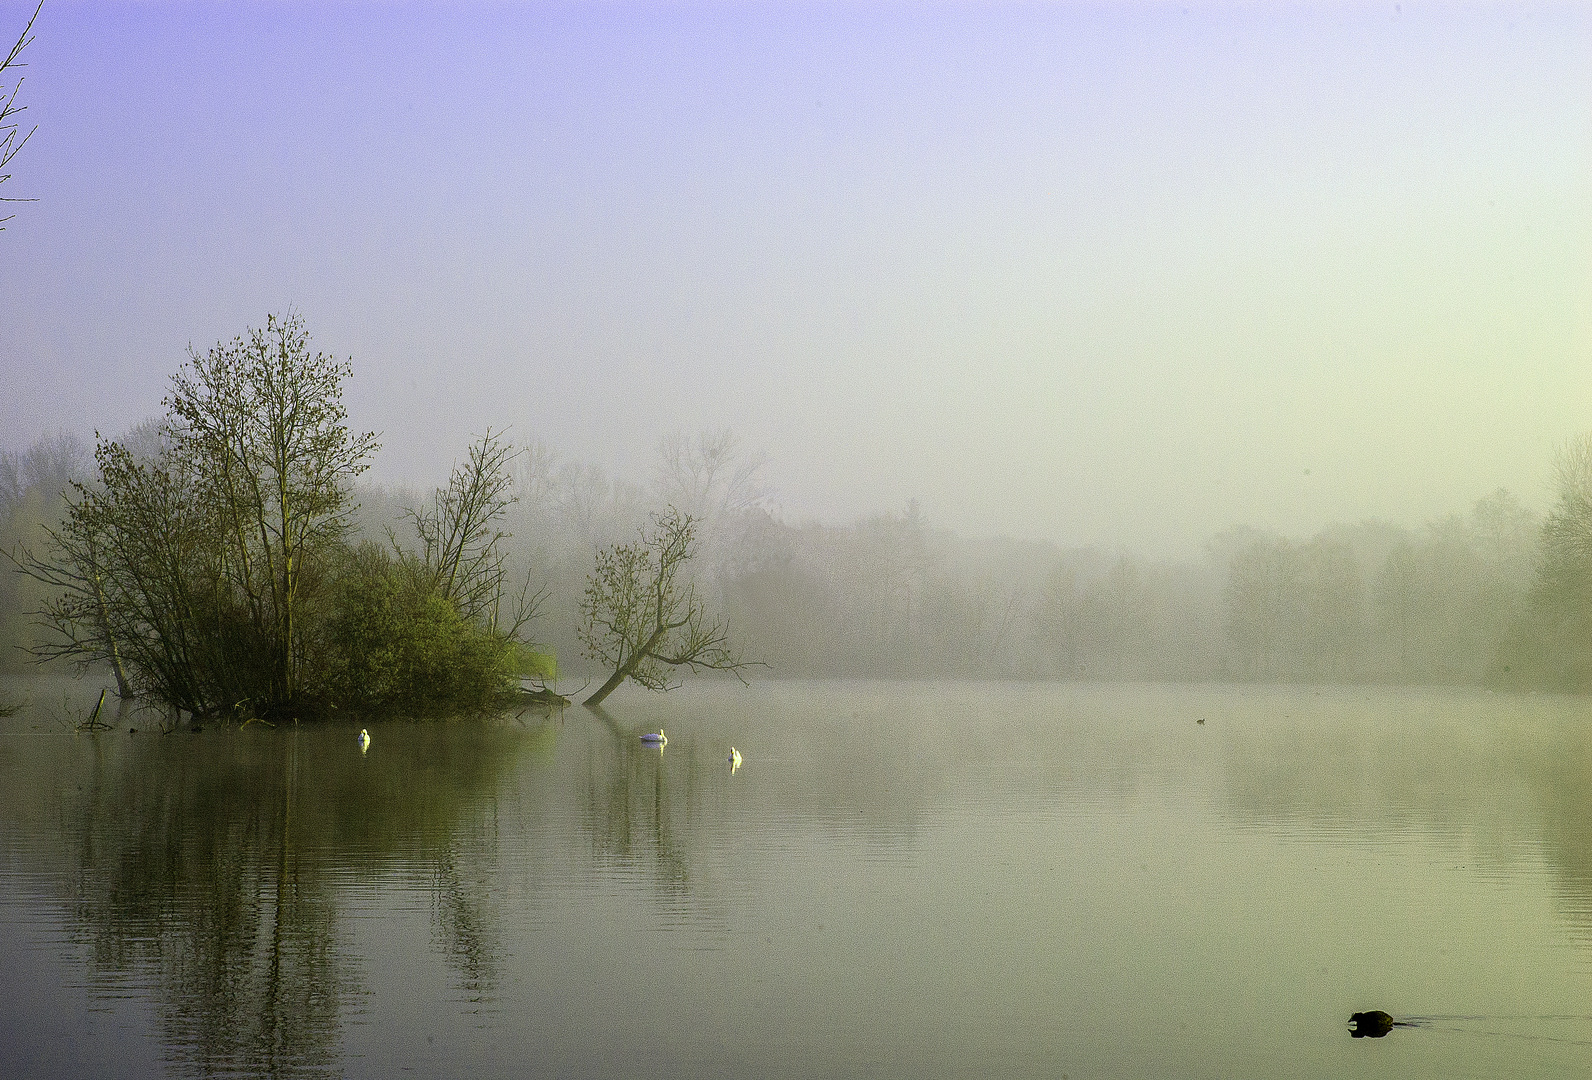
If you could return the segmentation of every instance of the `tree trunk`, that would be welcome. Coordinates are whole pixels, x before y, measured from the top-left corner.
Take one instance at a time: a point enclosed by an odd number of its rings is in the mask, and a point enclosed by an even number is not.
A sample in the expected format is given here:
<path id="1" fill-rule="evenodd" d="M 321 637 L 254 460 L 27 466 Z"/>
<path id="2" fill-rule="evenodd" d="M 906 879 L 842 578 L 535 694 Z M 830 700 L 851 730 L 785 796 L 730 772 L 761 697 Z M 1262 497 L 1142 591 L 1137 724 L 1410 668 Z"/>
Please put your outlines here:
<path id="1" fill-rule="evenodd" d="M 583 703 L 586 706 L 597 706 L 629 677 L 631 673 L 651 652 L 669 628 L 659 626 L 649 637 L 646 643 L 617 668 L 604 684 Z"/>
<path id="2" fill-rule="evenodd" d="M 115 678 L 119 697 L 124 700 L 134 698 L 134 692 L 129 683 L 124 670 L 119 647 L 113 638 L 109 638 L 110 645 L 109 656 Z"/>
<path id="3" fill-rule="evenodd" d="M 596 707 L 608 696 L 623 683 L 628 676 L 632 664 L 626 664 L 615 671 L 598 690 L 585 700 L 584 705 L 588 707 Z"/>
<path id="4" fill-rule="evenodd" d="M 96 547 L 91 544 L 89 548 L 90 562 L 88 569 L 88 579 L 92 584 L 97 611 L 98 627 L 105 640 L 107 657 L 111 664 L 116 681 L 119 698 L 126 700 L 134 696 L 125 673 L 118 643 L 111 629 L 108 603 L 100 583 L 100 573 Z"/>

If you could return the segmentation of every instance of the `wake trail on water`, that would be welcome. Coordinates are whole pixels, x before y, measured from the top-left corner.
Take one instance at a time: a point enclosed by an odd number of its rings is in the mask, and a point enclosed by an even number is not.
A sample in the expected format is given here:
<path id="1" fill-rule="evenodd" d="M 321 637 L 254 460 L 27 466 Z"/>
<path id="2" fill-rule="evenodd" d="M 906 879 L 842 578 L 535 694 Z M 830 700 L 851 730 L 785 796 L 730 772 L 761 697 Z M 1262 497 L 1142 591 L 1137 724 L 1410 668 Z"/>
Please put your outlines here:
<path id="1" fill-rule="evenodd" d="M 1451 1015 L 1423 1015 L 1400 1017 L 1394 1021 L 1394 1028 L 1410 1028 L 1480 1036 L 1507 1038 L 1572 1046 L 1592 1046 L 1592 1030 L 1582 1033 L 1554 1033 L 1538 1030 L 1509 1030 L 1509 1025 L 1583 1024 L 1592 1029 L 1592 1014 L 1501 1014 L 1481 1015 L 1455 1014 Z"/>

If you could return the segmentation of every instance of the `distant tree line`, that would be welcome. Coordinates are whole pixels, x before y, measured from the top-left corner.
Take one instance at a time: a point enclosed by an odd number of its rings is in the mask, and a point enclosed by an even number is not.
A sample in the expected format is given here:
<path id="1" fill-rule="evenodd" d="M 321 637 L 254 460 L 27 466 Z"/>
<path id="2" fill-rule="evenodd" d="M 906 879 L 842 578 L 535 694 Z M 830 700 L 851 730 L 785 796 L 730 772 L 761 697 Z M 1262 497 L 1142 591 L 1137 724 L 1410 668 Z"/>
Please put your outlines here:
<path id="1" fill-rule="evenodd" d="M 776 676 L 953 677 L 1342 681 L 1592 688 L 1592 452 L 1572 447 L 1560 455 L 1560 503 L 1545 521 L 1504 490 L 1415 529 L 1374 521 L 1332 526 L 1304 540 L 1239 526 L 1212 538 L 1194 559 L 1152 561 L 1127 552 L 1004 539 L 967 539 L 933 525 L 915 504 L 845 525 L 784 521 L 771 505 L 760 457 L 740 453 L 732 434 L 722 431 L 665 439 L 651 484 L 631 484 L 537 446 L 522 457 L 520 499 L 510 513 L 520 551 L 546 575 L 550 612 L 575 612 L 597 548 L 639 528 L 661 506 L 691 507 L 703 541 L 693 586 L 724 614 L 739 646 Z M 562 658 L 579 655 L 578 618 L 551 618 L 545 633 Z"/>
<path id="2" fill-rule="evenodd" d="M 1088 679 L 1359 681 L 1592 689 L 1592 440 L 1567 446 L 1557 459 L 1558 501 L 1544 520 L 1502 490 L 1416 529 L 1374 521 L 1330 527 L 1304 540 L 1238 526 L 1212 538 L 1194 559 L 1149 561 L 1132 553 L 1000 539 L 971 540 L 934 526 L 916 504 L 842 525 L 785 520 L 773 507 L 762 456 L 744 453 L 728 429 L 663 439 L 653 474 L 641 484 L 488 431 L 445 485 L 426 498 L 360 481 L 376 440 L 347 430 L 338 393 L 347 366 L 309 352 L 302 325 L 290 317 L 191 360 L 174 381 L 166 417 L 88 450 L 67 435 L 43 438 L 26 452 L 0 454 L 0 545 L 30 573 L 0 575 L 0 642 L 0 664 L 15 669 L 27 655 L 58 655 L 122 670 L 130 690 L 195 713 L 252 712 L 259 715 L 394 710 L 428 715 L 488 704 L 526 675 L 585 679 L 596 703 L 624 682 L 665 689 L 681 670 L 743 671 L 752 657 L 773 677 L 998 677 Z M 296 442 L 272 425 L 290 414 L 307 423 Z M 284 385 L 311 388 L 306 400 L 274 398 Z"/>

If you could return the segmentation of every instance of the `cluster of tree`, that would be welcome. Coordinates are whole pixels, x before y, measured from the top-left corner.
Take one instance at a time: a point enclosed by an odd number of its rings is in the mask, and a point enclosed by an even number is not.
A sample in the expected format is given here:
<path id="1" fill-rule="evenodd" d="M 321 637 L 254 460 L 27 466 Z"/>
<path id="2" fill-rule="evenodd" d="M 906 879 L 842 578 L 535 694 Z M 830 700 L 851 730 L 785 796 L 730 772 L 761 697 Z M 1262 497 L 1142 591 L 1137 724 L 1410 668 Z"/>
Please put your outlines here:
<path id="1" fill-rule="evenodd" d="M 88 476 L 65 484 L 58 523 L 43 528 L 45 542 L 10 548 L 12 563 L 45 599 L 35 611 L 46 634 L 32 644 L 34 656 L 108 665 L 120 690 L 196 716 L 280 717 L 395 708 L 418 714 L 484 705 L 503 690 L 516 668 L 518 635 L 534 608 L 503 612 L 505 534 L 496 526 L 506 506 L 510 448 L 489 431 L 427 508 L 410 512 L 416 544 L 357 542 L 351 532 L 352 486 L 377 448 L 376 435 L 350 431 L 340 396 L 349 365 L 312 350 L 300 319 L 290 315 L 190 358 L 172 382 L 164 419 L 124 441 L 99 439 Z M 18 491 L 46 492 L 76 465 L 64 440 L 6 462 L 7 502 L 19 502 Z"/>
<path id="2" fill-rule="evenodd" d="M 1306 543 L 1234 530 L 1212 543 L 1229 568 L 1224 588 L 1227 665 L 1235 675 L 1266 678 L 1370 679 L 1380 681 L 1456 683 L 1489 681 L 1501 674 L 1501 650 L 1527 611 L 1541 523 L 1510 494 L 1501 490 L 1478 501 L 1467 515 L 1450 514 L 1414 531 L 1375 522 L 1329 528 Z"/>
<path id="3" fill-rule="evenodd" d="M 13 569 L 4 606 L 14 639 L 24 610 L 45 633 L 27 641 L 32 657 L 108 666 L 123 697 L 139 696 L 192 716 L 261 717 L 390 712 L 432 716 L 488 706 L 516 688 L 522 675 L 555 675 L 551 659 L 522 637 L 550 592 L 531 588 L 538 555 L 512 566 L 505 526 L 518 480 L 534 500 L 556 492 L 561 520 L 586 544 L 636 513 L 612 514 L 629 492 L 588 469 L 562 470 L 554 481 L 546 453 L 522 454 L 490 429 L 427 502 L 370 492 L 373 506 L 361 515 L 354 485 L 377 449 L 376 435 L 350 431 L 340 396 L 350 366 L 312 350 L 300 318 L 289 315 L 189 359 L 173 380 L 164 418 L 117 440 L 99 439 L 88 469 L 82 445 L 67 437 L 42 440 L 26 453 L 0 455 L 0 510 Z M 576 629 L 585 657 L 602 664 L 609 677 L 587 703 L 596 705 L 626 680 L 666 689 L 674 669 L 737 671 L 744 665 L 698 591 L 691 565 L 701 549 L 698 518 L 670 505 L 653 512 L 638 541 L 591 548 Z"/>

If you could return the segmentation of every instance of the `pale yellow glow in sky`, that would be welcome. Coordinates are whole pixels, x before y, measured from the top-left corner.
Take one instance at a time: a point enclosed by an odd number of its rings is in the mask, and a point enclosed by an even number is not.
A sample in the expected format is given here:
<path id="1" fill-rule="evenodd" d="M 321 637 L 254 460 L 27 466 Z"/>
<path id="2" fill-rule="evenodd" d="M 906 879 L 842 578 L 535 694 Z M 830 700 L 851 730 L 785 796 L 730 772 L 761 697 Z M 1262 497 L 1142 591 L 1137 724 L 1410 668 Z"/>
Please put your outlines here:
<path id="1" fill-rule="evenodd" d="M 1234 522 L 1304 534 L 1373 515 L 1413 525 L 1507 486 L 1543 509 L 1553 446 L 1592 426 L 1592 12 L 1582 5 L 1167 5 L 857 6 L 388 9 L 379 28 L 357 7 L 52 7 L 40 18 L 23 95 L 40 130 L 6 189 L 34 197 L 3 232 L 0 444 L 19 449 L 45 430 L 116 431 L 159 410 L 165 381 L 190 341 L 205 347 L 294 304 L 324 349 L 354 359 L 353 422 L 384 433 L 378 477 L 433 483 L 474 432 L 492 424 L 643 481 L 661 434 L 727 425 L 768 455 L 784 511 L 838 521 L 919 501 L 932 521 L 963 531 L 1185 551 Z M 0 26 L 27 14 L 7 1 Z"/>

